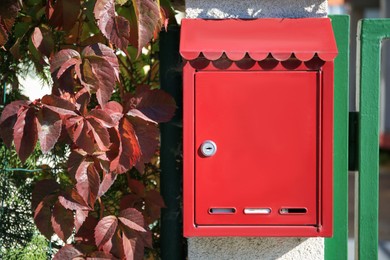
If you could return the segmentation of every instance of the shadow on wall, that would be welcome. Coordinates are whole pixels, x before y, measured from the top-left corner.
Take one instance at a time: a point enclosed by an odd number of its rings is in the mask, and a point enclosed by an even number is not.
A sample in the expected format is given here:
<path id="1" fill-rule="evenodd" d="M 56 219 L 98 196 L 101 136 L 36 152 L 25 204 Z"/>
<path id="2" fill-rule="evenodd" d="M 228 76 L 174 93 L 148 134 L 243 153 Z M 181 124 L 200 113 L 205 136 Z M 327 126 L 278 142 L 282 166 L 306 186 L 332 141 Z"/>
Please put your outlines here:
<path id="1" fill-rule="evenodd" d="M 186 8 L 187 18 L 197 18 L 216 19 L 233 18 L 248 19 L 269 17 L 284 18 L 322 17 L 327 16 L 327 5 L 326 1 L 320 0 L 315 1 L 278 0 L 265 0 L 261 1 L 253 0 L 249 0 L 235 1 L 233 5 L 231 1 L 223 1 L 226 3 L 222 5 L 220 0 L 186 0 Z"/>
<path id="2" fill-rule="evenodd" d="M 317 253 L 318 250 L 324 247 L 324 240 L 321 238 L 287 238 L 283 237 L 279 238 L 264 238 L 242 237 L 202 237 L 200 238 L 192 238 L 188 239 L 188 259 L 194 260 L 201 259 L 229 259 L 233 260 L 252 259 L 261 259 L 265 260 L 270 259 L 309 259 L 314 260 L 319 259 L 323 259 L 323 255 Z M 224 248 L 220 248 L 222 244 Z M 317 251 L 314 254 L 313 250 Z"/>

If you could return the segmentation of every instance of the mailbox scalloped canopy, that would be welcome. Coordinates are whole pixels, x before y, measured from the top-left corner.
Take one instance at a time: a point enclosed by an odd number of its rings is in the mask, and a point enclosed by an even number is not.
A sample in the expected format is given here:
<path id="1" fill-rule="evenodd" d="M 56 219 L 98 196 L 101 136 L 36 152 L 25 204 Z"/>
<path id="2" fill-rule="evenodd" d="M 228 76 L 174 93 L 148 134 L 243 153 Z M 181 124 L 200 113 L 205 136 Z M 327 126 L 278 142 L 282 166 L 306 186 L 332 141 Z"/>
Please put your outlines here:
<path id="1" fill-rule="evenodd" d="M 337 48 L 332 28 L 330 18 L 272 19 L 242 20 L 235 19 L 221 20 L 183 19 L 181 33 L 180 52 L 183 58 L 187 60 L 193 60 L 197 58 L 202 54 L 206 58 L 213 61 L 219 59 L 224 53 L 231 61 L 237 61 L 243 59 L 247 54 L 252 59 L 258 61 L 265 60 L 270 54 L 275 60 L 282 61 L 289 59 L 293 55 L 298 59 L 302 61 L 307 61 L 312 59 L 316 55 L 324 61 L 332 61 L 337 55 Z"/>

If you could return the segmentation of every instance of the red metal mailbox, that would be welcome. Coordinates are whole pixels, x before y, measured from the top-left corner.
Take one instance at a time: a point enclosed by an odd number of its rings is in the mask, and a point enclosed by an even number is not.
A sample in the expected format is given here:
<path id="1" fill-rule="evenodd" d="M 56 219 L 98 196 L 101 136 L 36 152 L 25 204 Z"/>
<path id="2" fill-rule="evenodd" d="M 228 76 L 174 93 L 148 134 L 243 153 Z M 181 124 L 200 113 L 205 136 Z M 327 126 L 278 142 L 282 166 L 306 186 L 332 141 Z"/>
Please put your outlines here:
<path id="1" fill-rule="evenodd" d="M 332 196 L 333 118 L 333 63 L 337 50 L 330 20 L 326 18 L 297 19 L 217 20 L 186 19 L 182 21 L 180 51 L 184 61 L 183 77 L 184 111 L 184 232 L 185 237 L 198 236 L 331 236 L 333 227 Z"/>

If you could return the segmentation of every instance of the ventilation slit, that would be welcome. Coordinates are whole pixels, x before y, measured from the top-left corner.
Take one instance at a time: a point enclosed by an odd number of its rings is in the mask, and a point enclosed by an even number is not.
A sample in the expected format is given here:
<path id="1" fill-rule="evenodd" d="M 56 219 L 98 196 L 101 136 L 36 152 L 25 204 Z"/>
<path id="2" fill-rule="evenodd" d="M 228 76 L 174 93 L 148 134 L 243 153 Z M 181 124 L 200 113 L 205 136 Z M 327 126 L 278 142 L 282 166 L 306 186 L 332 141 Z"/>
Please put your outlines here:
<path id="1" fill-rule="evenodd" d="M 236 209 L 234 208 L 210 208 L 209 211 L 210 214 L 234 214 L 236 211 Z"/>
<path id="2" fill-rule="evenodd" d="M 279 212 L 281 213 L 279 214 L 305 214 L 307 213 L 307 209 L 305 208 L 281 208 Z"/>

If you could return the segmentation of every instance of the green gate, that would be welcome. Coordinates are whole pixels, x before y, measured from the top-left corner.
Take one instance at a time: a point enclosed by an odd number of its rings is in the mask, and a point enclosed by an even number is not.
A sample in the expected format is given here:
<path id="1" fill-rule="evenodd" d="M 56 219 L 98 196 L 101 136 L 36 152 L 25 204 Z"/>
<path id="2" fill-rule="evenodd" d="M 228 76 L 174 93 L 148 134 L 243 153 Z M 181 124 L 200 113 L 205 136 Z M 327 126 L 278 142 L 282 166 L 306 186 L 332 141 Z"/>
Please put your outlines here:
<path id="1" fill-rule="evenodd" d="M 348 238 L 348 143 L 349 91 L 349 16 L 345 15 L 330 16 L 331 17 L 339 54 L 335 60 L 334 93 L 334 233 L 333 238 L 325 240 L 325 258 L 328 260 L 340 260 L 347 259 L 348 255 L 348 250 L 347 246 Z"/>
<path id="2" fill-rule="evenodd" d="M 357 88 L 359 95 L 359 112 L 351 114 L 350 128 L 357 129 L 357 140 L 353 140 L 354 132 L 350 131 L 350 144 L 357 144 L 355 149 L 351 149 L 350 158 L 356 165 L 357 172 L 355 178 L 356 182 L 355 203 L 355 245 L 356 259 L 369 260 L 378 259 L 378 220 L 379 198 L 379 147 L 380 89 L 380 67 L 381 43 L 383 39 L 390 38 L 390 19 L 364 19 L 358 22 L 357 49 Z M 325 253 L 326 259 L 347 259 L 348 199 L 347 171 L 348 163 L 348 124 L 348 61 L 349 45 L 348 41 L 349 29 L 349 16 L 332 16 L 333 24 L 339 51 L 339 55 L 335 62 L 335 111 L 334 118 L 335 122 L 334 157 L 334 221 L 334 237 L 325 241 L 326 249 Z"/>

